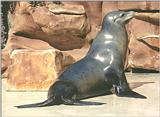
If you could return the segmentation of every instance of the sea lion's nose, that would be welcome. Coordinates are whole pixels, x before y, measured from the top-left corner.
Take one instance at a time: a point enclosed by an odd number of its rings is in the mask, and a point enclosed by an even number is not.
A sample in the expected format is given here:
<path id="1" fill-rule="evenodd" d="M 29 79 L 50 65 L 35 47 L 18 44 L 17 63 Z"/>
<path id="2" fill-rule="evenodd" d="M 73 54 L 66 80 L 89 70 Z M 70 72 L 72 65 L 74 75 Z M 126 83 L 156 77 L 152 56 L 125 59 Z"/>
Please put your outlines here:
<path id="1" fill-rule="evenodd" d="M 133 11 L 129 11 L 128 13 L 133 16 L 135 15 L 135 12 Z"/>

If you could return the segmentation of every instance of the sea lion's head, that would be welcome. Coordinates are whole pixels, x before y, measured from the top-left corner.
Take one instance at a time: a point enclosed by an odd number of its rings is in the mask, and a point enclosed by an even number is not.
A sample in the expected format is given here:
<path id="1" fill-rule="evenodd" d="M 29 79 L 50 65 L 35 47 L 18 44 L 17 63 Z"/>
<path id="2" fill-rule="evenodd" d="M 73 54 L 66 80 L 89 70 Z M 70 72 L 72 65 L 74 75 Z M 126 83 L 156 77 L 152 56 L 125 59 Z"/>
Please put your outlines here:
<path id="1" fill-rule="evenodd" d="M 109 23 L 116 24 L 124 24 L 128 22 L 126 21 L 129 21 L 132 17 L 133 19 L 134 13 L 133 11 L 124 12 L 126 11 L 113 11 L 109 13 L 104 17 L 103 21 L 103 25 L 105 25 Z"/>

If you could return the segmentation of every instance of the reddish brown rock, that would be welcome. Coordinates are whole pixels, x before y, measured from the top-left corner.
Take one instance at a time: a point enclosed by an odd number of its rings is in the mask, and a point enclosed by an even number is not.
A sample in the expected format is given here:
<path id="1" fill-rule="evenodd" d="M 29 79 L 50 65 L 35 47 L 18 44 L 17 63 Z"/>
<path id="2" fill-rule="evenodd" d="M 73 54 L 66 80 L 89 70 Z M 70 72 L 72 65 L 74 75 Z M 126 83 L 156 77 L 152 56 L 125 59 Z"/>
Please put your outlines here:
<path id="1" fill-rule="evenodd" d="M 159 31 L 159 26 L 152 25 L 152 24 L 147 22 L 135 19 L 134 19 L 132 20 L 131 20 L 128 26 L 128 32 L 130 41 L 129 45 L 130 53 L 128 57 L 128 67 L 133 68 L 139 68 L 151 70 L 155 70 L 159 71 L 160 62 L 159 60 L 160 56 L 159 49 L 159 42 L 160 40 L 154 37 L 152 39 L 152 36 L 150 38 L 138 40 L 139 37 L 150 36 L 148 35 L 153 35 L 157 36 L 160 34 Z"/>
<path id="2" fill-rule="evenodd" d="M 20 49 L 19 50 L 23 49 L 35 51 L 39 50 L 44 51 L 50 49 L 54 50 L 53 49 L 57 51 L 56 56 L 55 62 L 57 63 L 57 68 L 60 74 L 68 65 L 69 65 L 82 58 L 87 52 L 89 48 L 89 45 L 87 45 L 80 49 L 76 49 L 68 51 L 60 51 L 52 47 L 47 43 L 43 41 L 35 39 L 25 38 L 26 37 L 17 36 L 12 34 L 12 35 L 9 36 L 9 39 L 6 46 L 2 51 L 2 74 L 3 78 L 9 77 L 8 76 L 8 68 L 11 64 L 11 61 L 10 56 L 14 50 Z"/>
<path id="3" fill-rule="evenodd" d="M 160 15 L 160 13 L 156 12 L 158 13 L 145 13 L 141 12 L 143 13 L 135 13 L 135 18 L 141 20 L 151 23 L 156 25 L 160 25 L 159 21 Z"/>
<path id="4" fill-rule="evenodd" d="M 52 47 L 47 43 L 43 41 L 35 39 L 31 39 L 19 36 L 17 36 L 12 34 L 8 36 L 10 37 L 9 38 L 7 42 L 6 46 L 2 51 L 2 74 L 4 74 L 4 72 L 7 73 L 9 72 L 5 72 L 8 68 L 8 67 L 11 63 L 10 58 L 10 54 L 11 54 L 13 50 L 18 49 L 25 49 L 38 50 L 53 49 L 53 47 Z M 3 77 L 7 76 L 8 75 L 4 75 Z"/>
<path id="5" fill-rule="evenodd" d="M 92 25 L 90 26 L 94 25 L 98 25 L 97 26 L 101 25 L 102 17 L 102 3 L 104 2 L 100 1 L 87 1 L 89 2 L 83 1 L 76 1 L 78 2 L 72 1 L 73 2 L 66 1 L 68 2 L 62 2 L 62 3 L 70 5 L 82 5 L 84 7 L 85 11 L 86 15 L 87 13 L 87 17 L 89 21 L 89 23 Z M 81 11 L 82 13 L 82 10 Z"/>
<path id="6" fill-rule="evenodd" d="M 10 57 L 11 59 L 11 65 L 10 65 L 8 70 L 9 74 L 9 78 L 7 80 L 7 90 L 47 90 L 51 84 L 55 81 L 60 71 L 67 65 L 67 66 L 74 62 L 74 59 L 70 56 L 65 54 L 65 55 L 60 52 L 56 51 L 53 49 L 51 50 L 27 50 L 14 50 L 11 55 Z M 61 64 L 61 62 L 58 63 L 57 61 L 63 59 L 64 64 Z M 63 56 L 59 56 L 60 53 Z"/>
<path id="7" fill-rule="evenodd" d="M 80 4 L 71 4 L 73 3 L 68 4 L 68 2 L 63 2 L 63 4 L 61 5 L 53 4 L 49 4 L 46 6 L 50 9 L 48 10 L 55 14 L 65 14 L 80 15 L 84 15 L 85 13 L 84 7 Z"/>
<path id="8" fill-rule="evenodd" d="M 125 2 L 127 1 L 123 2 L 119 1 L 118 4 L 118 9 L 123 10 L 128 10 L 132 9 L 139 10 L 159 10 L 159 2 L 157 1 L 158 2 L 144 1 L 133 1 Z"/>
<path id="9" fill-rule="evenodd" d="M 16 50 L 12 52 L 11 57 L 12 64 L 11 65 L 9 68 L 9 77 L 7 81 L 7 90 L 28 90 L 33 89 L 31 90 L 44 89 L 48 89 L 48 85 L 50 85 L 54 82 L 57 77 L 57 73 L 56 73 L 54 60 L 55 58 L 55 53 L 54 55 L 52 51 L 44 51 L 46 52 L 38 51 L 34 52 L 30 51 L 20 50 Z"/>
<path id="10" fill-rule="evenodd" d="M 103 2 L 102 9 L 102 18 L 108 13 L 112 11 L 118 10 L 118 1 L 105 1 L 107 2 Z"/>
<path id="11" fill-rule="evenodd" d="M 141 11 L 144 10 L 148 10 L 149 13 L 149 9 L 151 13 L 153 11 L 151 10 L 156 10 L 158 11 L 160 7 L 158 0 L 157 2 L 145 1 L 127 1 L 129 2 L 125 1 L 126 2 L 118 1 L 111 1 L 113 2 L 109 1 L 105 1 L 107 2 L 103 2 L 102 9 L 103 12 L 102 13 L 103 18 L 105 15 L 106 14 L 109 12 L 116 10 L 137 10 Z"/>
<path id="12" fill-rule="evenodd" d="M 127 1 L 123 2 L 119 1 L 118 4 L 118 9 L 123 10 L 137 9 L 140 10 L 146 10 L 147 6 L 146 7 L 147 3 L 146 1 L 141 2 L 139 1 L 131 1 L 125 2 Z"/>
<path id="13" fill-rule="evenodd" d="M 160 5 L 159 1 L 150 1 L 146 2 L 147 6 L 146 4 L 147 7 L 147 10 L 159 10 L 160 9 Z"/>
<path id="14" fill-rule="evenodd" d="M 69 50 L 77 48 L 81 48 L 85 43 L 85 38 L 87 34 L 90 30 L 86 15 L 85 16 L 85 11 L 82 5 L 63 5 L 47 4 L 47 6 L 40 6 L 34 7 L 25 2 L 20 3 L 17 7 L 14 13 L 10 15 L 11 27 L 11 33 L 13 33 L 17 35 L 18 36 L 22 36 L 26 37 L 39 39 L 44 41 L 48 43 L 53 47 L 62 50 Z M 55 8 L 57 9 L 55 12 Z"/>
<path id="15" fill-rule="evenodd" d="M 91 25 L 95 25 L 100 26 L 102 21 L 102 2 L 100 1 L 93 1 L 95 2 L 91 1 L 93 2 L 84 2 L 83 5 L 85 9 L 86 13 L 91 24 Z"/>
<path id="16" fill-rule="evenodd" d="M 102 1 L 92 1 L 90 2 L 83 2 L 83 5 L 85 9 L 89 22 L 91 25 L 91 31 L 90 31 L 88 35 L 87 33 L 87 37 L 86 37 L 89 42 L 93 42 L 92 41 L 96 36 L 98 32 L 99 32 L 101 27 L 99 26 L 101 26 L 102 18 Z"/>

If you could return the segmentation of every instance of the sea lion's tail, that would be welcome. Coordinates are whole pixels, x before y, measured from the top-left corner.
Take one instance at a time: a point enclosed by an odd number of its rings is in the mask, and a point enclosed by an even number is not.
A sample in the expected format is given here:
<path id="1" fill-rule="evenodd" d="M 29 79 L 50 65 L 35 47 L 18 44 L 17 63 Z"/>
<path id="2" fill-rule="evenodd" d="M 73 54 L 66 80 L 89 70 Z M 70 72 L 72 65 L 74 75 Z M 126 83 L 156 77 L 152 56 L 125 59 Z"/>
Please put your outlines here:
<path id="1" fill-rule="evenodd" d="M 50 98 L 44 101 L 39 103 L 29 104 L 16 106 L 14 107 L 21 108 L 29 108 L 42 107 L 48 106 L 57 105 L 59 104 L 58 101 L 57 102 L 54 98 Z"/>

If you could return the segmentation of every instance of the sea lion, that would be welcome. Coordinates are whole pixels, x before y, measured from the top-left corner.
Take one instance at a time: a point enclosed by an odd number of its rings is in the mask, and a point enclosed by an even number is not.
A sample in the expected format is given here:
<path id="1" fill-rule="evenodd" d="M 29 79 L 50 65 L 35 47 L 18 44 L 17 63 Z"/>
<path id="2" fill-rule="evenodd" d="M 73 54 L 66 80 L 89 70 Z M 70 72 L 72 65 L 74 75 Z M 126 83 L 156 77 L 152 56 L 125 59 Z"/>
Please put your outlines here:
<path id="1" fill-rule="evenodd" d="M 91 46 L 90 49 L 85 57 L 75 63 L 71 65 L 60 75 L 55 83 L 49 88 L 48 95 L 48 99 L 41 103 L 17 106 L 18 108 L 39 107 L 55 105 L 63 104 L 67 104 L 71 105 L 74 104 L 79 103 L 79 100 L 86 98 L 102 95 L 111 90 L 118 96 L 122 97 L 145 98 L 146 97 L 135 92 L 131 90 L 127 82 L 126 77 L 124 71 L 124 65 L 126 53 L 128 45 L 128 40 L 127 33 L 125 27 L 125 23 L 134 16 L 134 12 L 130 11 L 131 12 L 118 11 L 114 11 L 109 13 L 104 17 L 101 31 L 98 33 Z"/>

